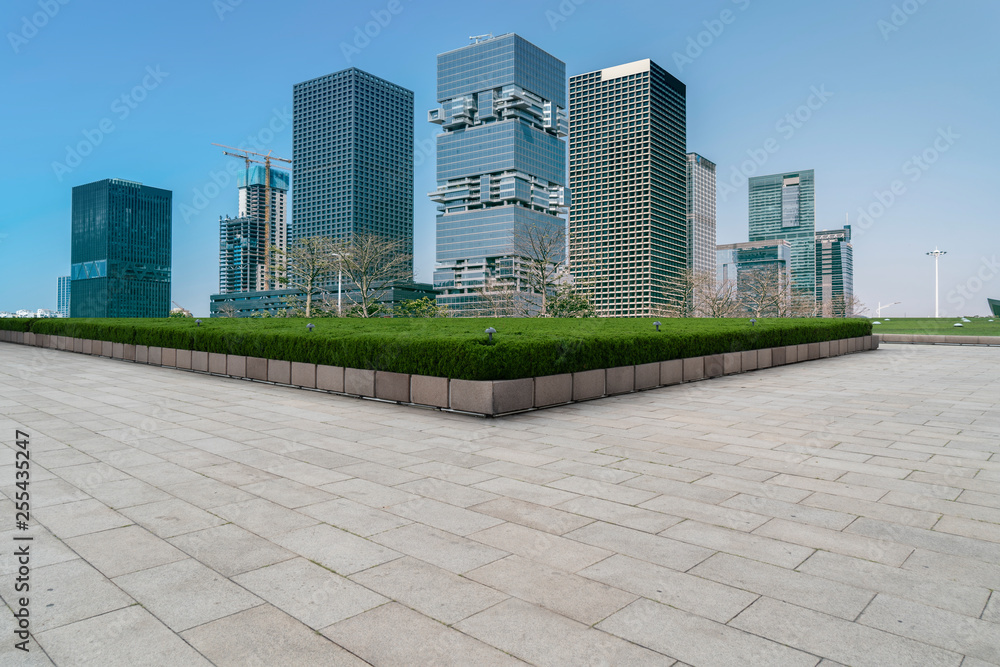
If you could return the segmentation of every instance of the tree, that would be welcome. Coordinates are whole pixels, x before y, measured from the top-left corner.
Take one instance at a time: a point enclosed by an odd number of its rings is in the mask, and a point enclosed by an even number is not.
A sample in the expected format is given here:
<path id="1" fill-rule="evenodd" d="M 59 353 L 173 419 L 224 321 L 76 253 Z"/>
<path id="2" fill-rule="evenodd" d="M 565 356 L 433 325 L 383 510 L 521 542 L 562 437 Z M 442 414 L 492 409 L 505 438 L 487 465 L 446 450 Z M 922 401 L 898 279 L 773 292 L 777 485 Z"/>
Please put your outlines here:
<path id="1" fill-rule="evenodd" d="M 567 283 L 559 287 L 548 302 L 548 314 L 553 317 L 576 318 L 595 317 L 596 311 L 590 300 L 584 292 L 577 290 L 575 286 Z"/>
<path id="2" fill-rule="evenodd" d="M 336 243 L 331 250 L 335 267 L 342 267 L 344 277 L 357 291 L 351 293 L 358 316 L 368 318 L 381 313 L 378 305 L 386 293 L 398 284 L 412 280 L 412 255 L 407 252 L 403 242 L 375 234 L 355 233 L 349 241 Z"/>
<path id="3" fill-rule="evenodd" d="M 552 290 L 558 273 L 566 255 L 566 241 L 565 230 L 562 225 L 553 225 L 537 224 L 526 222 L 515 228 L 512 237 L 512 245 L 514 253 L 523 263 L 525 274 L 525 281 L 530 291 L 540 295 L 540 317 L 547 317 L 548 295 Z"/>
<path id="4" fill-rule="evenodd" d="M 703 278 L 695 290 L 694 296 L 695 302 L 695 317 L 719 318 L 738 317 L 741 313 L 741 305 L 739 299 L 738 288 L 735 280 L 729 279 L 718 281 L 715 276 L 711 274 L 711 281 Z"/>
<path id="5" fill-rule="evenodd" d="M 271 248 L 277 257 L 278 282 L 301 293 L 301 309 L 305 317 L 312 317 L 313 300 L 322 293 L 337 265 L 336 253 L 339 246 L 332 237 L 317 236 L 291 241 L 286 249 L 275 247 Z M 293 311 L 298 310 L 300 297 L 292 296 L 288 305 Z"/>
<path id="6" fill-rule="evenodd" d="M 222 318 L 233 318 L 237 316 L 237 310 L 232 303 L 223 303 L 218 309 L 218 316 Z"/>
<path id="7" fill-rule="evenodd" d="M 442 317 L 447 316 L 447 307 L 443 305 L 438 305 L 435 300 L 425 296 L 420 299 L 401 301 L 396 307 L 393 314 L 398 317 Z"/>

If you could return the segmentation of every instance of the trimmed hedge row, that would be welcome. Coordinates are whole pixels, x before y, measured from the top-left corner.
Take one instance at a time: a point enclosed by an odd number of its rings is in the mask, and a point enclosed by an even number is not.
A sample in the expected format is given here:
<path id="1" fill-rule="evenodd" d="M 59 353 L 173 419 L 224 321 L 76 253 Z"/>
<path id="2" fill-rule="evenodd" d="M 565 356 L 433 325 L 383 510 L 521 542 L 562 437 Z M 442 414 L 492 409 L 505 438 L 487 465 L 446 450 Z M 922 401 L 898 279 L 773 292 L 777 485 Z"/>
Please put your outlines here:
<path id="1" fill-rule="evenodd" d="M 205 319 L 200 326 L 190 319 L 74 319 L 0 320 L 0 328 L 129 344 L 153 346 L 471 380 L 505 380 L 656 362 L 682 358 L 871 335 L 871 323 L 863 319 L 771 319 L 751 325 L 747 319 L 663 319 L 660 332 L 655 331 L 652 319 L 479 319 L 457 318 L 421 319 L 317 319 L 311 333 L 302 319 Z M 492 346 L 483 332 L 488 326 L 497 329 Z"/>

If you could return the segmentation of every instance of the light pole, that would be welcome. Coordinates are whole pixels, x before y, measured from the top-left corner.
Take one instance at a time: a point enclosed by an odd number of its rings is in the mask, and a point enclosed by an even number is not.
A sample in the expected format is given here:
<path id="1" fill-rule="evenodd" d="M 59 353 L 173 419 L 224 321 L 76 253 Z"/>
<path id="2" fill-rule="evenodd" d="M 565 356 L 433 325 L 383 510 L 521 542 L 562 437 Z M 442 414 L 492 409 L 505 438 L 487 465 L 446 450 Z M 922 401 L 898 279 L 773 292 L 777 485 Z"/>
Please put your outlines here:
<path id="1" fill-rule="evenodd" d="M 899 304 L 902 302 L 894 302 L 887 304 L 883 305 L 879 302 L 877 309 L 877 317 L 881 319 L 881 313 L 882 309 L 890 307 L 890 306 Z"/>
<path id="2" fill-rule="evenodd" d="M 939 274 L 938 267 L 939 257 L 945 254 L 947 254 L 946 251 L 940 251 L 936 246 L 933 252 L 927 252 L 926 255 L 934 257 L 935 261 L 935 318 L 939 318 Z"/>
<path id="3" fill-rule="evenodd" d="M 338 317 L 342 317 L 342 270 L 343 254 L 335 252 L 331 254 L 336 256 L 338 260 L 338 297 L 337 301 L 338 311 Z"/>

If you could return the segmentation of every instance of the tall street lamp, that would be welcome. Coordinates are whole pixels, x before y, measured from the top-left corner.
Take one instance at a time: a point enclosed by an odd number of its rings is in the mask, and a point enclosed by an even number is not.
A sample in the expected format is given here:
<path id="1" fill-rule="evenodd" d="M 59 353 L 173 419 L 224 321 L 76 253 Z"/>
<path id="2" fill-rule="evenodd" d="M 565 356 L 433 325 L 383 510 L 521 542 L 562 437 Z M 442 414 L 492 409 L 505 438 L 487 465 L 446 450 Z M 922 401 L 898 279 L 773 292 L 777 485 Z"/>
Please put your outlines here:
<path id="1" fill-rule="evenodd" d="M 940 251 L 936 246 L 933 252 L 927 252 L 926 255 L 934 257 L 935 261 L 935 318 L 939 318 L 939 274 L 938 265 L 940 256 L 947 254 L 946 251 Z"/>

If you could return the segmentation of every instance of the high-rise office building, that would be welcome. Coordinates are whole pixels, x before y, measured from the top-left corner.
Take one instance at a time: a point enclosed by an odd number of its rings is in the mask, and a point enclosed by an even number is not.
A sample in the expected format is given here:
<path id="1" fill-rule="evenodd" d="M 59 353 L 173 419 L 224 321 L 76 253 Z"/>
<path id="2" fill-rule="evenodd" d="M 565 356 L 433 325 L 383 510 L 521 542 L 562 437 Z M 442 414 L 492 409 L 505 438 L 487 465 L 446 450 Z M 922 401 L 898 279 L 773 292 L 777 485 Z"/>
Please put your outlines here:
<path id="1" fill-rule="evenodd" d="M 267 199 L 265 181 L 267 177 L 265 166 L 252 165 L 239 175 L 239 214 L 237 218 L 220 218 L 220 269 L 219 288 L 221 293 L 265 290 L 265 211 Z M 272 168 L 269 173 L 271 181 L 269 227 L 270 238 L 267 242 L 272 248 L 285 249 L 288 223 L 287 194 L 290 182 L 289 172 Z M 267 282 L 268 289 L 281 289 L 280 275 L 273 270 L 279 259 L 271 252 L 272 274 Z"/>
<path id="2" fill-rule="evenodd" d="M 108 179 L 72 188 L 72 259 L 70 311 L 72 317 L 167 317 L 170 306 L 172 192 L 121 179 Z"/>
<path id="3" fill-rule="evenodd" d="M 378 235 L 402 242 L 406 253 L 412 255 L 413 231 L 413 92 L 355 67 L 293 85 L 293 158 L 295 181 L 292 197 L 292 222 L 288 232 L 288 241 L 315 236 L 328 236 L 348 241 L 356 234 Z"/>
<path id="4" fill-rule="evenodd" d="M 718 245 L 716 253 L 717 263 L 717 280 L 720 285 L 727 282 L 735 283 L 737 296 L 742 310 L 749 314 L 773 317 L 792 315 L 797 305 L 792 299 L 790 271 L 792 252 L 790 243 L 779 239 Z"/>
<path id="5" fill-rule="evenodd" d="M 64 317 L 70 317 L 71 290 L 71 276 L 62 276 L 58 278 L 57 299 L 57 311 Z"/>
<path id="6" fill-rule="evenodd" d="M 566 80 L 565 63 L 517 35 L 509 34 L 479 40 L 475 43 L 437 56 L 437 100 L 440 106 L 428 112 L 428 121 L 440 125 L 443 131 L 437 138 L 437 189 L 430 198 L 438 204 L 434 285 L 440 292 L 437 303 L 447 305 L 453 313 L 465 315 L 489 314 L 489 297 L 482 293 L 511 289 L 517 301 L 514 312 L 537 309 L 541 297 L 527 295 L 523 259 L 525 250 L 523 240 L 539 231 L 545 239 L 560 238 L 559 251 L 551 256 L 555 263 L 564 262 L 565 219 L 561 216 L 569 200 L 566 184 Z"/>
<path id="7" fill-rule="evenodd" d="M 749 241 L 785 239 L 791 244 L 791 282 L 793 294 L 804 302 L 815 300 L 816 274 L 815 205 L 814 170 L 801 171 L 749 178 Z"/>
<path id="8" fill-rule="evenodd" d="M 716 164 L 696 153 L 687 153 L 687 212 L 688 224 L 689 268 L 695 276 L 715 273 L 716 265 Z"/>
<path id="9" fill-rule="evenodd" d="M 851 243 L 851 227 L 847 224 L 843 229 L 816 231 L 815 236 L 816 268 L 816 299 L 820 314 L 824 317 L 846 317 L 854 314 L 853 291 L 853 249 Z"/>
<path id="10" fill-rule="evenodd" d="M 648 59 L 571 77 L 570 82 L 570 186 L 575 196 L 570 213 L 570 266 L 578 285 L 587 293 L 598 313 L 616 316 L 656 315 L 683 297 L 681 284 L 689 263 L 689 237 L 686 199 L 686 85 Z"/>

